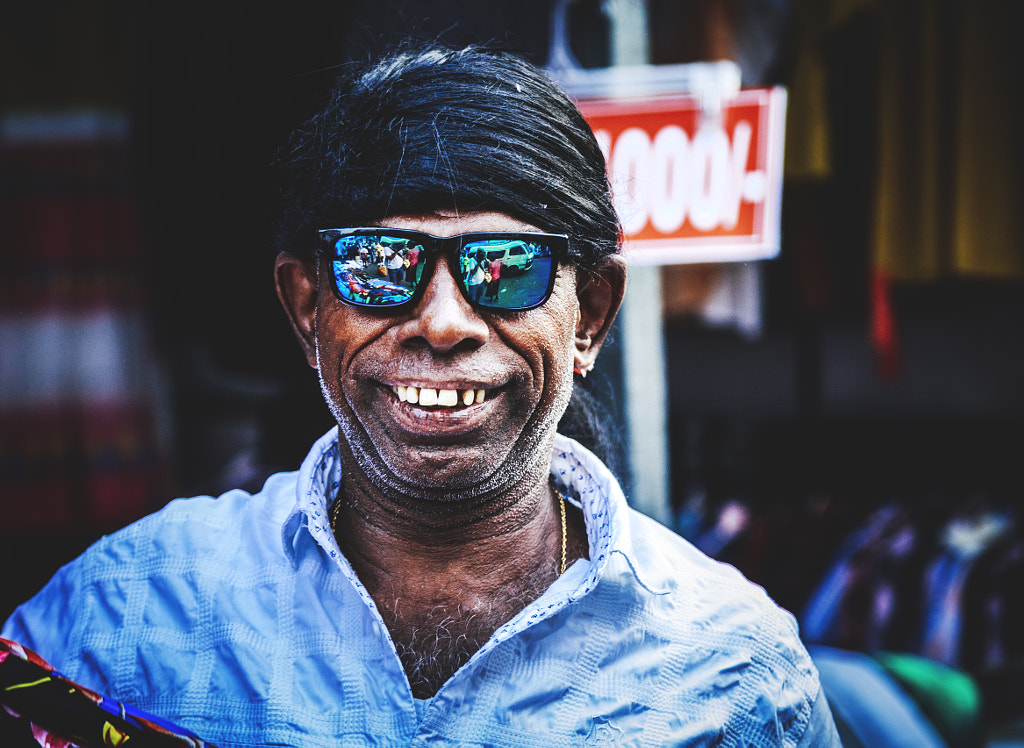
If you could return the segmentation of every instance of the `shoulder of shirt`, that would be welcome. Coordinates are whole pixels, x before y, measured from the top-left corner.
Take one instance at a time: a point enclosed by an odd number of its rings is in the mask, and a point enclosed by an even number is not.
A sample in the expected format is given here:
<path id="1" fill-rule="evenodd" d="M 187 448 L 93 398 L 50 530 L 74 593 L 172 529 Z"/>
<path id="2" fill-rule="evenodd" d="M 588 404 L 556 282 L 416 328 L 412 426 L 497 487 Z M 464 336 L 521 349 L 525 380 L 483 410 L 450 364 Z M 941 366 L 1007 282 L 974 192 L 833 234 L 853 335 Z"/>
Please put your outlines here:
<path id="1" fill-rule="evenodd" d="M 705 589 L 718 589 L 720 594 L 709 596 L 727 605 L 738 603 L 769 610 L 780 610 L 761 587 L 749 581 L 734 567 L 709 557 L 672 530 L 628 505 L 615 478 L 604 464 L 588 450 L 569 438 L 558 435 L 556 442 L 556 454 L 560 455 L 559 466 L 569 464 L 576 480 L 585 475 L 589 485 L 600 484 L 605 508 L 614 518 L 612 552 L 624 557 L 640 585 L 655 595 L 692 595 Z"/>
<path id="2" fill-rule="evenodd" d="M 629 520 L 631 540 L 629 555 L 636 572 L 655 593 L 687 600 L 689 605 L 704 608 L 700 615 L 746 619 L 756 630 L 769 623 L 791 631 L 796 636 L 796 625 L 791 614 L 778 606 L 762 587 L 752 582 L 733 566 L 709 557 L 679 535 L 638 511 L 629 509 Z"/>
<path id="3" fill-rule="evenodd" d="M 145 554 L 147 547 L 162 554 L 190 555 L 220 548 L 236 539 L 263 544 L 280 543 L 281 526 L 295 503 L 296 472 L 281 472 L 269 477 L 260 491 L 254 494 L 238 489 L 228 491 L 217 497 L 206 495 L 175 499 L 159 510 L 97 541 L 79 558 L 91 563 L 124 563 L 138 560 L 138 554 Z"/>
<path id="4" fill-rule="evenodd" d="M 683 538 L 650 518 L 630 509 L 629 520 L 632 538 L 631 563 L 655 593 L 633 593 L 642 597 L 645 613 L 655 618 L 673 619 L 677 634 L 715 654 L 724 671 L 743 673 L 744 688 L 755 692 L 787 688 L 787 697 L 774 704 L 789 734 L 798 735 L 803 732 L 820 689 L 816 669 L 800 638 L 797 622 L 792 614 L 775 603 L 763 588 L 746 579 L 736 568 L 707 556 Z M 735 716 L 740 723 L 747 717 Z"/>
<path id="5" fill-rule="evenodd" d="M 560 435 L 556 441 L 556 454 L 561 456 L 557 466 L 570 465 L 576 477 L 585 472 L 589 481 L 604 485 L 606 508 L 615 518 L 609 566 L 601 576 L 626 574 L 631 583 L 618 586 L 621 594 L 630 595 L 652 615 L 673 617 L 682 630 L 699 629 L 737 652 L 745 651 L 755 658 L 764 657 L 774 661 L 783 660 L 803 670 L 809 665 L 809 658 L 799 639 L 797 624 L 792 614 L 778 606 L 761 587 L 748 580 L 734 567 L 709 557 L 670 529 L 627 505 L 614 477 L 597 457 L 578 444 Z"/>

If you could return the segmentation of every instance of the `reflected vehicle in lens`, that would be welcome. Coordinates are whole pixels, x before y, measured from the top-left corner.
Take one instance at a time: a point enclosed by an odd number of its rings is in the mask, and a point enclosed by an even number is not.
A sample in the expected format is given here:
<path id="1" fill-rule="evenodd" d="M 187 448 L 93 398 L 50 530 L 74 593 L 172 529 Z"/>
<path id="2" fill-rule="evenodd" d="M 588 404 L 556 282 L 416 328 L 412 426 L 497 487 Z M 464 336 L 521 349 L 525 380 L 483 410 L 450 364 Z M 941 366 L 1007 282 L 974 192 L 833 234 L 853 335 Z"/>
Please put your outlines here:
<path id="1" fill-rule="evenodd" d="M 522 273 L 531 268 L 534 260 L 534 249 L 529 245 L 519 239 L 501 244 L 487 246 L 486 255 L 489 261 L 501 260 L 503 272 Z"/>

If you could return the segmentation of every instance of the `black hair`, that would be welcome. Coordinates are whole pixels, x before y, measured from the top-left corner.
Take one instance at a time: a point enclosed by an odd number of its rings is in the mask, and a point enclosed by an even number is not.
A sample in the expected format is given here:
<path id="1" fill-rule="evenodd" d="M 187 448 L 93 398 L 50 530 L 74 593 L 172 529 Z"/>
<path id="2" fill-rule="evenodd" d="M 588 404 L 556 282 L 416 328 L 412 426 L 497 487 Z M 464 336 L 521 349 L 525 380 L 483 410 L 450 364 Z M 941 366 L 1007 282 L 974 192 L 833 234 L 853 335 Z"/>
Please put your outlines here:
<path id="1" fill-rule="evenodd" d="M 317 228 L 368 225 L 392 215 L 413 215 L 443 210 L 503 212 L 547 232 L 568 234 L 574 262 L 586 268 L 619 248 L 620 231 L 610 197 L 603 156 L 590 129 L 577 108 L 541 69 L 510 51 L 482 46 L 454 49 L 432 46 L 403 49 L 371 65 L 354 65 L 345 70 L 325 106 L 295 131 L 276 163 L 283 173 L 284 209 L 278 230 L 278 249 L 302 257 L 312 253 Z"/>

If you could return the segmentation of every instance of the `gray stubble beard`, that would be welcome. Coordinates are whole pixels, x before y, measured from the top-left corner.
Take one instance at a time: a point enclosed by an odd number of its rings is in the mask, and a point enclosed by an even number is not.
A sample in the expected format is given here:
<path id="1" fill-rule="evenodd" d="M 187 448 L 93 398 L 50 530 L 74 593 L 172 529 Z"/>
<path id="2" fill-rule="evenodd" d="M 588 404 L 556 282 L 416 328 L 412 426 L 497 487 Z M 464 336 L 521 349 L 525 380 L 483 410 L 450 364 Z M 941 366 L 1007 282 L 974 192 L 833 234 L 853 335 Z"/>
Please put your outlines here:
<path id="1" fill-rule="evenodd" d="M 571 363 L 564 372 L 558 400 L 532 428 L 529 423 L 502 463 L 479 483 L 461 488 L 425 487 L 400 478 L 375 447 L 372 440 L 353 414 L 346 413 L 331 396 L 321 365 L 319 345 L 317 345 L 317 371 L 322 394 L 337 423 L 354 460 L 371 484 L 393 503 L 422 515 L 441 517 L 476 517 L 493 501 L 494 506 L 483 512 L 483 516 L 495 515 L 515 501 L 518 486 L 523 485 L 526 490 L 547 479 L 557 426 L 569 402 L 572 391 Z M 436 507 L 436 511 L 424 511 L 424 506 Z M 347 481 L 342 476 L 342 492 Z M 518 460 L 522 455 L 529 455 L 528 459 Z"/>

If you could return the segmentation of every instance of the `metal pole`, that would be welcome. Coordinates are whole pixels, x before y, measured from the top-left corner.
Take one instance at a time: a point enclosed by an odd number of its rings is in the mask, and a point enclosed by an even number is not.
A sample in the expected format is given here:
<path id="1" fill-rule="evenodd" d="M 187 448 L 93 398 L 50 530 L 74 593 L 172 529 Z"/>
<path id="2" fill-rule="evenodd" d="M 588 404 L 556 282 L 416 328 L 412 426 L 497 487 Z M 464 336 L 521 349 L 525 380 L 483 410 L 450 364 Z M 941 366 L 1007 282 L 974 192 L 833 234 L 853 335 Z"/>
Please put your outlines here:
<path id="1" fill-rule="evenodd" d="M 661 273 L 659 266 L 630 266 L 627 291 L 620 314 L 621 344 L 625 385 L 628 453 L 632 482 L 631 504 L 646 515 L 666 524 L 671 521 L 668 436 L 668 405 L 665 357 Z M 646 0 L 612 0 L 606 5 L 611 19 L 611 61 L 613 66 L 640 65 L 649 62 Z"/>

